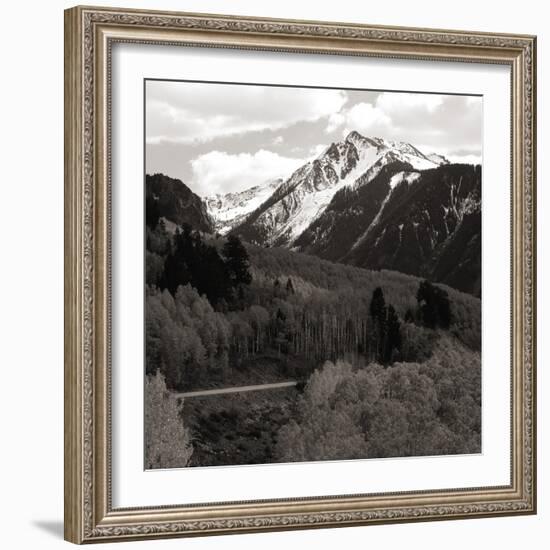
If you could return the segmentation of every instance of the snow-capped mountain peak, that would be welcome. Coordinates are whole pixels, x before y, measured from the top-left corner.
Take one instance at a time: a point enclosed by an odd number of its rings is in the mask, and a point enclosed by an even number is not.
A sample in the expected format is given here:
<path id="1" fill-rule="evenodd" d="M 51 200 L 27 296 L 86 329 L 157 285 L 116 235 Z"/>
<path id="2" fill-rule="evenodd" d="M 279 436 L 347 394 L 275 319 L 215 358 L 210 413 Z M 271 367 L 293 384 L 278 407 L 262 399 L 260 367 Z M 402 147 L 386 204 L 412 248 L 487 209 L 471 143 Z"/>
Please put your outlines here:
<path id="1" fill-rule="evenodd" d="M 216 229 L 222 233 L 237 227 L 253 242 L 291 246 L 315 219 L 323 213 L 337 193 L 345 188 L 356 189 L 369 183 L 389 164 L 400 163 L 415 171 L 424 170 L 437 167 L 441 163 L 438 158 L 429 158 L 411 144 L 391 141 L 378 137 L 366 137 L 352 130 L 342 141 L 332 143 L 315 158 L 299 168 L 284 181 L 278 180 L 277 184 L 267 183 L 242 192 L 207 199 L 209 213 L 216 221 Z"/>
<path id="2" fill-rule="evenodd" d="M 379 138 L 369 138 L 362 135 L 358 132 L 354 130 L 352 131 L 346 136 L 345 141 L 350 143 L 354 145 L 358 150 L 363 149 L 369 147 L 380 147 L 382 144 L 382 140 Z"/>

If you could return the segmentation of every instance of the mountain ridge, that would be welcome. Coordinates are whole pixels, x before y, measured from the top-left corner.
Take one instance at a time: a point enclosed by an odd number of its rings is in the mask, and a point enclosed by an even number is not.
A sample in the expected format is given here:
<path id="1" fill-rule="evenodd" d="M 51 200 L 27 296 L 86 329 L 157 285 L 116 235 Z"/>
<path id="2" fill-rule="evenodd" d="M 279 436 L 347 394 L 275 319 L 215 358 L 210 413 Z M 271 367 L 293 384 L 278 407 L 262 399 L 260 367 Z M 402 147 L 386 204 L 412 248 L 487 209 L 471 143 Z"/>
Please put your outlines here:
<path id="1" fill-rule="evenodd" d="M 414 169 L 421 170 L 436 167 L 437 163 L 430 159 L 411 144 L 363 136 L 355 131 L 351 131 L 342 141 L 331 144 L 315 159 L 306 163 L 295 171 L 287 180 L 280 185 L 269 200 L 265 202 L 233 230 L 250 242 L 280 246 L 291 246 L 316 218 L 322 215 L 337 192 L 345 187 L 354 187 L 367 184 L 376 176 L 385 165 L 399 161 L 410 164 Z"/>
<path id="2" fill-rule="evenodd" d="M 150 175 L 146 173 L 145 184 L 146 218 L 159 217 L 178 226 L 188 223 L 198 230 L 211 233 L 214 229 L 214 222 L 208 212 L 204 201 L 197 195 L 182 181 L 160 173 Z"/>

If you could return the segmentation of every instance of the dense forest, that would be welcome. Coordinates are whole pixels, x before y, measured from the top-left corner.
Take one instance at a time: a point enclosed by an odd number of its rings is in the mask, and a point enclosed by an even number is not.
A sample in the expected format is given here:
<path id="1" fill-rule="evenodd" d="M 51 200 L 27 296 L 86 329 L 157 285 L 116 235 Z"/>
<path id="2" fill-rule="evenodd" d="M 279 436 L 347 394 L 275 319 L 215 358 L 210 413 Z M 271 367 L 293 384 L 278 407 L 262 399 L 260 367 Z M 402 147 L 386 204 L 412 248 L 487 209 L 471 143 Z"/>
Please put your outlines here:
<path id="1" fill-rule="evenodd" d="M 185 390 L 230 382 L 233 370 L 249 357 L 268 354 L 276 357 L 285 368 L 285 374 L 306 378 L 320 361 L 359 357 L 388 364 L 397 361 L 414 361 L 428 357 L 435 340 L 434 332 L 437 327 L 453 332 L 471 348 L 479 351 L 479 299 L 396 273 L 370 271 L 336 264 L 281 249 L 247 248 L 234 235 L 224 239 L 208 238 L 186 226 L 172 235 L 159 223 L 153 231 L 148 230 L 147 313 L 147 372 L 152 375 L 157 368 L 163 371 L 170 389 Z M 440 312 L 442 303 L 447 309 L 443 317 Z"/>
<path id="2" fill-rule="evenodd" d="M 385 270 L 373 271 L 331 262 L 289 250 L 248 245 L 234 235 L 222 238 L 184 224 L 169 228 L 160 213 L 147 217 L 146 240 L 146 369 L 148 390 L 163 425 L 180 425 L 173 438 L 159 437 L 151 415 L 146 417 L 147 467 L 196 466 L 304 460 L 476 452 L 480 451 L 480 301 L 473 296 L 411 276 Z M 294 380 L 298 385 L 286 391 L 238 395 L 228 398 L 178 399 L 178 392 L 285 381 Z"/>

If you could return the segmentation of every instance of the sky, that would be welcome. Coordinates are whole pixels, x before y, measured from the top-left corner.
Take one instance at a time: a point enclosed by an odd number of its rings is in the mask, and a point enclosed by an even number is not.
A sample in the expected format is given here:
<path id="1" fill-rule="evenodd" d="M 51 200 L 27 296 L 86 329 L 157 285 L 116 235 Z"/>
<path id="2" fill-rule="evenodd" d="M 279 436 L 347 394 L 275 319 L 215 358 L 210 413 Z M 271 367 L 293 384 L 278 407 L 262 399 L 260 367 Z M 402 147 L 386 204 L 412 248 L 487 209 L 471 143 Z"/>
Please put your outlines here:
<path id="1" fill-rule="evenodd" d="M 341 141 L 352 129 L 366 136 L 411 143 L 425 154 L 441 153 L 452 162 L 481 163 L 482 139 L 482 98 L 477 96 L 463 96 L 400 92 L 271 86 L 147 80 L 146 85 L 145 110 L 146 172 L 150 174 L 160 172 L 183 181 L 198 195 L 205 196 L 240 191 L 278 177 L 287 178 L 297 168 L 316 157 L 333 142 Z"/>

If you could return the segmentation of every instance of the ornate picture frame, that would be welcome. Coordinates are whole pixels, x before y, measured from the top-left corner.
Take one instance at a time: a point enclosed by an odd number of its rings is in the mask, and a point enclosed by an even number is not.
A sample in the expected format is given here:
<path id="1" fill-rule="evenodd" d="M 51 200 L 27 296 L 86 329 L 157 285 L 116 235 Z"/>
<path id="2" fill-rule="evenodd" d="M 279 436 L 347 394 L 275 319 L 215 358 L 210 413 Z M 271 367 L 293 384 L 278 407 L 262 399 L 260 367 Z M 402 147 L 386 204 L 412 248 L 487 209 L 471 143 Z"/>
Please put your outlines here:
<path id="1" fill-rule="evenodd" d="M 536 109 L 536 36 L 370 26 L 365 25 L 102 8 L 76 7 L 65 11 L 65 494 L 65 540 L 81 543 L 359 525 L 401 522 L 484 517 L 536 513 Z M 113 44 L 129 43 L 301 53 L 507 65 L 511 72 L 511 290 L 511 423 L 510 484 L 497 486 L 313 497 L 122 508 L 113 508 L 112 495 L 111 288 L 111 143 L 111 56 Z"/>

